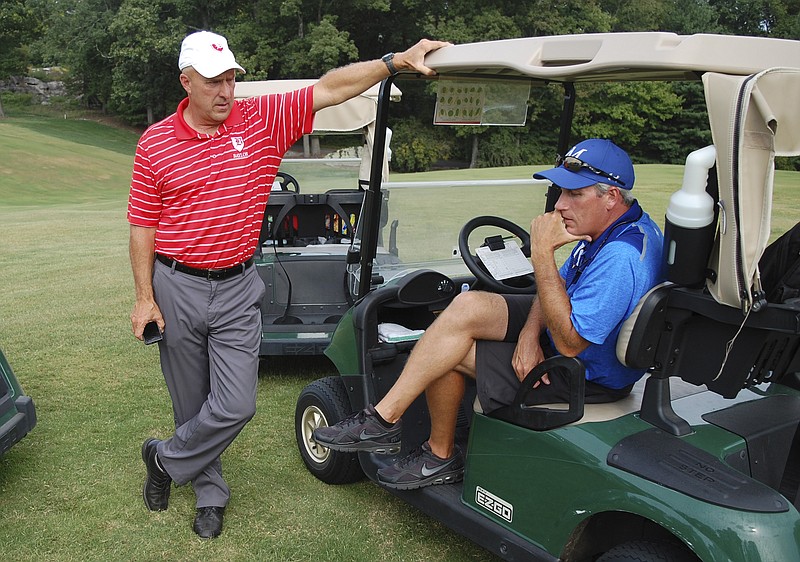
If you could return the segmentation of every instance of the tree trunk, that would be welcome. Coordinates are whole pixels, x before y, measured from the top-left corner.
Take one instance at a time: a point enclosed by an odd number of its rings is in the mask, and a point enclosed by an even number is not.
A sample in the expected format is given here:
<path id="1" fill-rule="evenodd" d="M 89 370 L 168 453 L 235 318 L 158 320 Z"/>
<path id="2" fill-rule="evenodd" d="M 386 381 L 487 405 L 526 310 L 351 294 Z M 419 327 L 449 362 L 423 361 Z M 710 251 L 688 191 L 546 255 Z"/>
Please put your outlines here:
<path id="1" fill-rule="evenodd" d="M 4 118 L 5 116 L 5 115 L 2 103 L 2 95 L 0 95 L 0 118 Z"/>
<path id="2" fill-rule="evenodd" d="M 478 135 L 473 135 L 472 140 L 472 146 L 471 157 L 469 167 L 471 169 L 477 167 L 478 155 L 479 149 L 478 151 L 479 144 Z"/>

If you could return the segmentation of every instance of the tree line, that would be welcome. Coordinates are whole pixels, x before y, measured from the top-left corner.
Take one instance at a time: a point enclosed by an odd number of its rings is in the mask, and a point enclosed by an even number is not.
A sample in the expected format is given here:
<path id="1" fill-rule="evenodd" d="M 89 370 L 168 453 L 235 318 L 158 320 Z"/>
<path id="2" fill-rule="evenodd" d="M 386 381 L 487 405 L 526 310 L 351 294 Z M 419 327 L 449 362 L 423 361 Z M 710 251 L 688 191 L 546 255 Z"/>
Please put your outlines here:
<path id="1" fill-rule="evenodd" d="M 4 0 L 0 5 L 0 78 L 22 74 L 31 66 L 66 68 L 68 88 L 89 108 L 98 108 L 141 127 L 171 114 L 184 94 L 177 79 L 177 56 L 182 38 L 191 31 L 206 29 L 225 35 L 250 80 L 318 77 L 334 67 L 402 50 L 424 36 L 460 43 L 531 36 L 598 32 L 669 31 L 681 34 L 716 33 L 800 39 L 800 0 L 495 0 Z M 710 143 L 701 84 L 680 83 L 591 84 L 581 87 L 573 129 L 576 138 L 595 136 L 611 138 L 628 149 L 638 162 L 682 162 L 688 148 Z M 423 170 L 439 159 L 461 159 L 476 167 L 552 162 L 562 93 L 556 88 L 543 88 L 532 95 L 528 124 L 521 129 L 435 128 L 418 118 L 429 101 L 422 84 L 404 86 L 404 97 L 413 99 L 402 106 L 415 108 L 393 122 L 393 168 L 405 171 Z M 800 169 L 795 159 L 781 164 Z"/>

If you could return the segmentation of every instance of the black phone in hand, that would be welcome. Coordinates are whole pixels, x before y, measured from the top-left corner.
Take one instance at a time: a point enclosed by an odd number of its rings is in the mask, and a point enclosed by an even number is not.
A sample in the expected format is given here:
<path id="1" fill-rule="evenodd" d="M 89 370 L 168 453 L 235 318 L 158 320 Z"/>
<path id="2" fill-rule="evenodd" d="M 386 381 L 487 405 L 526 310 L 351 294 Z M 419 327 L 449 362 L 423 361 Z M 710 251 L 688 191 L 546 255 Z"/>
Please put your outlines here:
<path id="1" fill-rule="evenodd" d="M 162 333 L 156 321 L 151 321 L 145 325 L 143 332 L 143 339 L 145 344 L 149 345 L 157 342 L 163 339 Z"/>

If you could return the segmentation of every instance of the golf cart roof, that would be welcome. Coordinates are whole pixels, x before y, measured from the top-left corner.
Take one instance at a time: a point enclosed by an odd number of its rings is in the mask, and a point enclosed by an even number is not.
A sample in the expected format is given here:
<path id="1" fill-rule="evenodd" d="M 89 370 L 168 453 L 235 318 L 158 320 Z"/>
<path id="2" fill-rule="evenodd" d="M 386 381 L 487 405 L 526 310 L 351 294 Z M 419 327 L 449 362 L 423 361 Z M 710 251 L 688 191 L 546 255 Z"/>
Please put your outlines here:
<path id="1" fill-rule="evenodd" d="M 378 99 L 379 85 L 375 85 L 358 96 L 338 105 L 326 108 L 316 113 L 313 133 L 345 133 L 360 130 L 374 122 Z M 235 99 L 241 99 L 263 95 L 289 92 L 315 84 L 317 79 L 300 79 L 296 80 L 278 80 L 237 82 L 235 86 Z M 396 86 L 392 86 L 391 95 L 393 101 L 398 101 L 401 96 L 401 92 Z"/>
<path id="2" fill-rule="evenodd" d="M 749 75 L 772 67 L 797 67 L 800 63 L 800 42 L 780 39 L 723 35 L 700 34 L 687 36 L 661 32 L 633 32 L 532 37 L 456 45 L 430 53 L 426 58 L 426 64 L 441 74 L 482 75 L 531 78 L 544 81 L 569 82 L 698 79 L 700 74 L 711 72 L 733 75 Z"/>

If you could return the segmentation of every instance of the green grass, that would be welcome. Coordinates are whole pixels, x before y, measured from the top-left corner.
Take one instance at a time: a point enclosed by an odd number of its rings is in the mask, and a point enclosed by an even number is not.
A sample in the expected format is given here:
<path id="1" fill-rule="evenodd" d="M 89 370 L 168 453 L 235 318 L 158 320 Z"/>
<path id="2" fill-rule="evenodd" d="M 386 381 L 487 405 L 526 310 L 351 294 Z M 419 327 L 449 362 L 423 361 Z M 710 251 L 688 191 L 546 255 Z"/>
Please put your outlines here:
<path id="1" fill-rule="evenodd" d="M 0 160 L 0 201 L 3 206 L 38 206 L 110 203 L 116 205 L 125 198 L 130 180 L 132 156 L 137 138 L 133 132 L 113 128 L 91 121 L 75 121 L 38 117 L 0 120 L 0 144 L 3 156 Z"/>
<path id="2" fill-rule="evenodd" d="M 293 418 L 295 401 L 304 384 L 333 371 L 325 359 L 281 359 L 264 363 L 259 383 L 257 415 L 224 456 L 225 472 L 233 491 L 221 538 L 206 543 L 190 531 L 195 501 L 190 487 L 174 488 L 168 512 L 148 513 L 140 496 L 144 472 L 138 449 L 146 436 L 168 436 L 171 430 L 171 406 L 158 364 L 157 349 L 143 346 L 131 336 L 128 316 L 134 299 L 127 254 L 128 230 L 125 214 L 135 134 L 90 122 L 26 117 L 0 120 L 0 342 L 25 391 L 35 399 L 39 421 L 33 432 L 0 458 L 0 542 L 6 555 L 22 561 L 195 560 L 491 560 L 486 552 L 367 481 L 347 486 L 328 486 L 315 479 L 303 467 L 294 441 Z M 679 166 L 640 166 L 636 190 L 641 201 L 661 223 L 669 193 L 680 184 L 682 172 Z M 463 179 L 530 176 L 533 166 L 509 169 L 436 172 L 412 176 L 421 179 Z M 776 197 L 776 231 L 783 231 L 797 219 L 786 194 Z M 778 192 L 797 189 L 800 173 L 777 173 Z M 516 209 L 526 218 L 538 210 Z"/>

